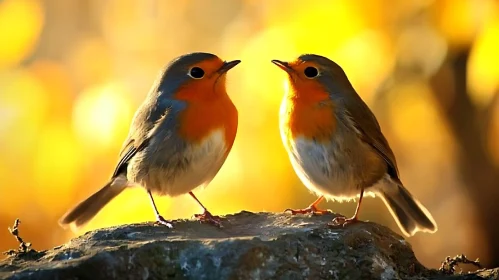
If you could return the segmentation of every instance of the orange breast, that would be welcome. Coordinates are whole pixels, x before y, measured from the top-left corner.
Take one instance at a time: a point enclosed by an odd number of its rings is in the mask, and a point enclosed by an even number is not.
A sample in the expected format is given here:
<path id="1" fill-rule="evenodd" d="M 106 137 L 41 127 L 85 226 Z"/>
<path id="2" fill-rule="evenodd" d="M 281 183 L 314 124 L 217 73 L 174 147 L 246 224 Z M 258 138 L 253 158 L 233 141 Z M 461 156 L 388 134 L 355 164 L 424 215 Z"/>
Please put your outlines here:
<path id="1" fill-rule="evenodd" d="M 179 133 L 181 137 L 188 141 L 199 143 L 217 129 L 225 128 L 225 139 L 227 147 L 227 153 L 229 152 L 233 144 L 237 132 L 238 118 L 238 114 L 236 109 L 229 97 L 226 94 L 221 96 L 207 100 L 186 100 L 188 105 L 184 111 L 180 114 L 179 118 L 180 124 Z"/>
<path id="2" fill-rule="evenodd" d="M 298 137 L 303 137 L 320 142 L 329 142 L 336 128 L 336 119 L 334 113 L 334 103 L 329 98 L 327 94 L 319 89 L 309 89 L 305 92 L 297 92 L 289 94 L 285 98 L 281 114 L 281 128 L 288 138 L 294 139 Z"/>

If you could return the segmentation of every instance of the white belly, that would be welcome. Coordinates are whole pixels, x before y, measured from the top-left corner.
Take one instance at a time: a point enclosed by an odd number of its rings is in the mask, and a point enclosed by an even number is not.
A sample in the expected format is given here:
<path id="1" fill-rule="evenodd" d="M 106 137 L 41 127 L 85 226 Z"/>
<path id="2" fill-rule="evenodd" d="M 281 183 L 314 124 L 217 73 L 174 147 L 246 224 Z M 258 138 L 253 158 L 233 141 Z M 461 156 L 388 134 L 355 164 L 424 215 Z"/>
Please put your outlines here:
<path id="1" fill-rule="evenodd" d="M 338 120 L 335 135 L 325 143 L 319 143 L 304 137 L 297 136 L 293 137 L 286 121 L 290 110 L 288 106 L 290 102 L 284 99 L 280 109 L 280 130 L 282 140 L 296 174 L 307 188 L 318 195 L 323 195 L 327 198 L 340 201 L 350 200 L 360 195 L 362 188 L 365 195 L 373 195 L 372 188 L 378 179 L 372 177 L 372 167 L 380 167 L 382 159 L 373 154 L 372 149 L 359 140 L 358 133 L 352 125 Z"/>
<path id="2" fill-rule="evenodd" d="M 223 128 L 213 132 L 201 142 L 196 145 L 189 145 L 180 151 L 177 151 L 169 156 L 164 165 L 148 166 L 146 172 L 137 172 L 138 175 L 135 181 L 147 189 L 159 195 L 164 195 L 175 196 L 187 193 L 198 187 L 204 187 L 210 183 L 222 166 L 225 160 L 227 147 L 226 147 Z"/>
<path id="3" fill-rule="evenodd" d="M 331 148 L 300 137 L 291 141 L 286 145 L 291 163 L 297 175 L 307 188 L 318 195 L 323 195 L 331 199 L 338 200 L 349 200 L 359 195 L 360 191 L 356 186 L 356 182 L 352 175 L 353 174 L 349 167 L 341 163 L 345 162 L 341 154 L 332 153 Z"/>

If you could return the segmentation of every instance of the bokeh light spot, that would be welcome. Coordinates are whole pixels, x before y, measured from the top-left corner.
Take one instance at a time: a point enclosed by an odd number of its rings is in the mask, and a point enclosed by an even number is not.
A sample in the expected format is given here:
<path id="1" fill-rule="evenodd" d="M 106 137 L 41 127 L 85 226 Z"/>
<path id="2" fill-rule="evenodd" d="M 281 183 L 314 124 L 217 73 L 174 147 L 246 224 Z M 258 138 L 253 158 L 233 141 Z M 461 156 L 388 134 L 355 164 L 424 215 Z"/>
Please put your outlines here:
<path id="1" fill-rule="evenodd" d="M 66 210 L 64 204 L 56 203 L 61 197 L 68 197 L 74 189 L 72 186 L 78 181 L 80 176 L 84 176 L 80 172 L 81 163 L 84 155 L 79 148 L 68 125 L 63 125 L 56 123 L 46 127 L 39 138 L 38 148 L 34 156 L 35 173 L 34 175 L 36 183 L 33 195 L 44 201 L 43 206 L 45 211 L 50 214 L 54 214 Z"/>
<path id="2" fill-rule="evenodd" d="M 42 5 L 39 0 L 4 0 L 0 2 L 0 38 L 2 38 L 0 44 L 0 68 L 14 65 L 23 59 L 31 53 L 37 44 L 43 26 L 44 18 Z"/>
<path id="3" fill-rule="evenodd" d="M 118 142 L 123 141 L 129 126 L 131 118 L 132 110 L 127 91 L 121 86 L 117 84 L 106 84 L 104 85 L 91 87 L 85 90 L 78 96 L 73 113 L 73 128 L 81 141 L 86 145 L 97 149 L 102 148 L 109 148 L 116 141 Z"/>
<path id="4" fill-rule="evenodd" d="M 495 12 L 495 16 L 486 24 L 483 31 L 478 36 L 475 42 L 470 56 L 468 76 L 471 92 L 470 90 L 471 96 L 476 103 L 483 106 L 488 104 L 493 95 L 499 88 L 499 58 L 498 54 L 499 44 L 499 3 Z"/>

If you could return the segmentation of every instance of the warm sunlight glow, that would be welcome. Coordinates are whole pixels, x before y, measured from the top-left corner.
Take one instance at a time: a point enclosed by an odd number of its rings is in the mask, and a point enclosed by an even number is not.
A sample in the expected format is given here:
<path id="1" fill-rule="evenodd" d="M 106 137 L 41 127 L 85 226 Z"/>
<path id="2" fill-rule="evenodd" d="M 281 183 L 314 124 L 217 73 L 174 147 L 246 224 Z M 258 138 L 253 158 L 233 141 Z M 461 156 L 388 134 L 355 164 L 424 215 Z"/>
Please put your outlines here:
<path id="1" fill-rule="evenodd" d="M 34 163 L 35 171 L 34 178 L 37 183 L 34 189 L 34 195 L 43 201 L 51 202 L 55 202 L 61 197 L 68 197 L 72 192 L 72 188 L 82 176 L 80 172 L 80 165 L 84 157 L 68 126 L 60 125 L 55 124 L 51 127 L 47 127 L 40 136 L 40 140 L 34 158 Z M 66 211 L 65 206 L 58 203 L 44 203 L 44 210 L 50 213 L 56 209 L 59 211 Z"/>
<path id="2" fill-rule="evenodd" d="M 494 11 L 494 15 L 490 19 L 484 30 L 479 34 L 474 46 L 470 59 L 470 69 L 468 78 L 469 78 L 473 100 L 481 105 L 488 104 L 494 93 L 499 90 L 499 57 L 498 53 L 499 45 L 499 3 Z"/>
<path id="3" fill-rule="evenodd" d="M 123 87 L 115 84 L 109 84 L 107 85 L 91 87 L 82 92 L 78 99 L 77 99 L 73 115 L 73 126 L 79 138 L 85 143 L 96 148 L 100 147 L 107 147 L 115 141 L 125 141 L 116 137 L 122 135 L 122 131 L 130 124 L 125 121 L 130 119 L 132 108 L 128 101 L 130 96 L 128 92 L 123 89 Z"/>
<path id="4" fill-rule="evenodd" d="M 393 95 L 392 102 L 397 105 L 390 108 L 389 116 L 393 123 L 392 127 L 396 138 L 408 143 L 431 146 L 432 145 L 443 146 L 447 138 L 446 127 L 443 125 L 437 110 L 433 105 L 433 99 L 430 90 L 426 85 L 419 83 L 408 83 L 397 88 L 397 93 Z"/>
<path id="5" fill-rule="evenodd" d="M 33 75 L 26 71 L 14 71 L 0 81 L 1 90 L 0 99 L 0 117 L 2 121 L 0 123 L 0 136 L 8 141 L 10 147 L 7 151 L 11 156 L 15 156 L 16 152 L 22 153 L 31 150 L 37 134 L 41 127 L 43 127 L 45 119 L 48 113 L 49 99 L 48 93 L 44 89 L 40 81 Z"/>
<path id="6" fill-rule="evenodd" d="M 479 26 L 483 19 L 484 14 L 488 12 L 491 5 L 494 1 L 485 0 L 481 2 L 466 0 L 444 0 L 442 1 L 435 1 L 437 6 L 440 6 L 439 24 L 442 31 L 450 41 L 455 44 L 464 44 L 475 36 Z"/>
<path id="7" fill-rule="evenodd" d="M 279 112 L 284 95 L 289 89 L 286 72 L 274 65 L 271 60 L 292 61 L 302 54 L 313 53 L 328 57 L 343 68 L 357 92 L 373 111 L 396 156 L 402 180 L 432 213 L 440 228 L 436 234 L 412 237 L 411 244 L 422 263 L 438 266 L 445 255 L 469 251 L 486 260 L 486 249 L 469 240 L 484 239 L 484 228 L 469 226 L 458 234 L 453 234 L 460 221 L 479 220 L 474 212 L 463 215 L 461 209 L 478 209 L 465 188 L 470 181 L 463 180 L 463 152 L 461 144 L 484 140 L 477 136 L 460 143 L 453 132 L 457 128 L 467 128 L 449 120 L 448 114 L 460 114 L 457 119 L 479 123 L 473 112 L 449 107 L 456 100 L 452 93 L 452 59 L 463 50 L 471 50 L 467 72 L 469 91 L 478 116 L 499 89 L 499 3 L 494 0 L 448 0 L 392 1 L 381 0 L 255 1 L 112 1 L 0 0 L 0 252 L 18 245 L 5 229 L 16 218 L 21 218 L 23 233 L 37 250 L 61 244 L 76 234 L 58 227 L 57 221 L 64 212 L 102 187 L 113 173 L 134 113 L 146 96 L 159 70 L 176 56 L 191 52 L 211 52 L 228 61 L 238 59 L 243 61 L 227 74 L 227 92 L 239 112 L 237 135 L 232 149 L 225 163 L 207 188 L 193 191 L 212 213 L 221 215 L 242 211 L 282 211 L 287 208 L 305 207 L 316 198 L 302 184 L 292 168 L 279 131 Z M 80 232 L 125 223 L 153 221 L 155 217 L 145 190 L 138 187 L 126 190 L 110 203 Z M 160 213 L 167 219 L 189 218 L 203 210 L 188 194 L 175 197 L 155 197 Z M 366 198 L 360 217 L 398 229 L 379 199 Z M 494 116 L 487 134 L 491 157 L 499 164 L 499 105 L 489 107 Z M 320 206 L 347 215 L 353 213 L 355 203 L 322 202 Z M 435 196 L 439 192 L 446 195 L 442 198 Z"/>
<path id="8" fill-rule="evenodd" d="M 43 10 L 39 0 L 4 0 L 0 2 L 0 36 L 1 40 L 0 47 L 0 69 L 5 66 L 13 65 L 18 62 L 31 53 L 36 45 L 39 36 L 43 26 L 44 18 Z"/>

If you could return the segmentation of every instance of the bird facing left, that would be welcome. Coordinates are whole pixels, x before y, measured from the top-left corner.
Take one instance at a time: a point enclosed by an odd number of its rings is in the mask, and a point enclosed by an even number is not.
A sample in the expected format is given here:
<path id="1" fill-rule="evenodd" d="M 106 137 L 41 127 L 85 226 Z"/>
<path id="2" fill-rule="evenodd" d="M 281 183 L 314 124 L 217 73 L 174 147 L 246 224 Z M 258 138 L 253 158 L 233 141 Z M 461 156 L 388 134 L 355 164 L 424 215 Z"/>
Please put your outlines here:
<path id="1" fill-rule="evenodd" d="M 59 221 L 61 226 L 78 228 L 86 224 L 108 203 L 125 189 L 137 185 L 143 187 L 147 192 L 158 223 L 172 228 L 172 224 L 160 215 L 153 198 L 153 194 L 172 197 L 187 193 L 194 198 L 205 211 L 194 216 L 199 220 L 221 226 L 220 218 L 211 214 L 192 192 L 195 188 L 207 186 L 216 175 L 224 163 L 233 145 L 236 136 L 238 123 L 238 112 L 226 91 L 226 73 L 242 61 L 238 60 L 226 62 L 214 54 L 197 52 L 178 57 L 165 66 L 151 88 L 147 96 L 134 115 L 128 134 L 119 154 L 119 159 L 111 179 L 99 190 L 67 212 Z"/>

